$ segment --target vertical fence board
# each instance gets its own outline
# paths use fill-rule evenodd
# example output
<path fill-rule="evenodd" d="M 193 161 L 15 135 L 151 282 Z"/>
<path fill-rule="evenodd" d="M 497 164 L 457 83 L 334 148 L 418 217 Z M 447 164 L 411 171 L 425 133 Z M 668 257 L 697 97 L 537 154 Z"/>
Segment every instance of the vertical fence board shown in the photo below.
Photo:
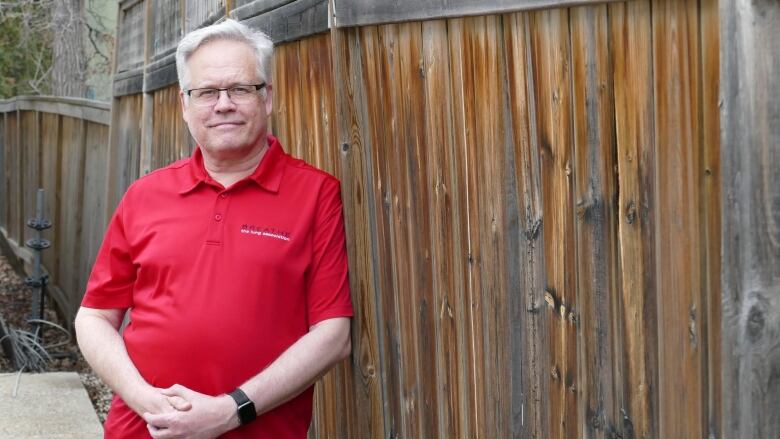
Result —
<path fill-rule="evenodd" d="M 41 116 L 41 186 L 45 192 L 44 217 L 51 221 L 53 227 L 57 227 L 59 223 L 60 207 L 59 201 L 61 194 L 59 183 L 60 178 L 62 154 L 59 145 L 61 116 L 44 112 Z M 42 252 L 42 262 L 51 274 L 56 275 L 59 262 L 58 257 L 62 234 L 59 229 L 53 228 L 43 233 L 52 242 L 52 250 Z M 102 235 L 102 229 L 97 233 Z"/>
<path fill-rule="evenodd" d="M 154 92 L 153 122 L 152 133 L 154 141 L 152 145 L 152 158 L 151 162 L 152 168 L 158 168 L 166 166 L 178 160 L 188 157 L 194 149 L 195 144 L 190 135 L 186 124 L 182 118 L 178 83 Z"/>
<path fill-rule="evenodd" d="M 105 201 L 108 175 L 107 156 L 108 145 L 104 142 L 108 135 L 108 127 L 88 122 L 85 127 L 85 151 L 83 181 L 81 185 L 83 192 L 83 203 L 81 219 L 82 237 L 80 244 L 81 252 L 78 262 L 79 266 L 78 290 L 66 292 L 71 302 L 78 304 L 85 290 L 88 277 L 102 241 L 103 231 L 107 223 Z"/>
<path fill-rule="evenodd" d="M 106 218 L 110 218 L 129 185 L 139 176 L 140 158 L 142 107 L 143 96 L 139 94 L 114 99 L 114 107 L 111 120 L 109 149 L 107 165 L 109 169 L 107 187 L 108 192 L 106 202 Z"/>
<path fill-rule="evenodd" d="M 21 175 L 19 171 L 22 167 L 21 163 L 21 154 L 18 136 L 19 131 L 18 122 L 18 112 L 6 113 L 5 143 L 8 153 L 6 163 L 8 199 L 7 229 L 8 237 L 20 244 L 22 236 L 20 228 L 22 199 L 21 192 Z"/>
<path fill-rule="evenodd" d="M 699 82 L 701 89 L 701 139 L 702 157 L 699 171 L 699 186 L 702 192 L 702 205 L 699 216 L 702 251 L 702 332 L 707 334 L 706 341 L 702 339 L 702 348 L 706 350 L 705 365 L 707 370 L 706 379 L 703 383 L 707 392 L 703 397 L 707 403 L 706 426 L 704 433 L 711 437 L 723 437 L 721 413 L 723 409 L 721 383 L 721 254 L 721 198 L 719 98 L 719 21 L 717 0 L 700 0 L 700 11 L 701 70 L 702 76 Z"/>
<path fill-rule="evenodd" d="M 659 434 L 663 437 L 701 437 L 703 424 L 702 382 L 703 378 L 701 344 L 707 334 L 702 334 L 701 272 L 698 222 L 700 143 L 698 135 L 699 107 L 697 82 L 699 78 L 696 1 L 662 1 L 653 3 L 653 46 L 655 95 L 656 179 L 658 210 L 657 266 L 659 333 L 659 400 L 663 402 L 659 416 Z"/>
<path fill-rule="evenodd" d="M 614 87 L 615 123 L 619 193 L 615 215 L 618 231 L 621 307 L 619 314 L 623 317 L 620 346 L 623 375 L 620 379 L 623 392 L 624 430 L 626 434 L 633 432 L 635 437 L 658 437 L 658 369 L 655 272 L 655 167 L 651 19 L 650 3 L 646 1 L 609 4 L 610 42 Z"/>
<path fill-rule="evenodd" d="M 454 186 L 461 190 L 460 209 L 456 211 L 460 228 L 455 248 L 457 259 L 463 262 L 458 281 L 462 307 L 456 317 L 458 324 L 457 331 L 461 334 L 464 345 L 460 361 L 464 368 L 466 392 L 460 396 L 461 411 L 464 415 L 460 421 L 463 434 L 467 437 L 476 437 L 485 427 L 479 424 L 484 421 L 484 416 L 480 409 L 485 410 L 476 399 L 483 393 L 484 383 L 480 374 L 481 370 L 476 363 L 479 359 L 475 351 L 474 338 L 474 303 L 472 235 L 470 219 L 471 201 L 469 190 L 474 186 L 469 182 L 470 174 L 470 156 L 467 150 L 476 143 L 475 134 L 473 128 L 474 112 L 472 96 L 473 72 L 469 61 L 473 56 L 472 46 L 466 35 L 470 23 L 464 19 L 453 19 L 448 22 L 452 77 L 453 119 L 455 146 Z"/>
<path fill-rule="evenodd" d="M 6 141 L 6 134 L 7 130 L 6 125 L 6 113 L 3 113 L 0 117 L 0 192 L 3 196 L 0 200 L 0 227 L 5 228 L 7 227 L 7 216 L 9 200 L 9 195 L 7 183 L 7 179 L 10 178 L 10 171 L 6 171 L 6 166 L 7 158 L 10 153 L 10 147 L 7 146 Z"/>
<path fill-rule="evenodd" d="M 550 437 L 579 437 L 577 411 L 578 368 L 576 327 L 573 321 L 579 306 L 576 302 L 574 224 L 572 182 L 573 155 L 572 146 L 570 68 L 570 53 L 568 29 L 568 10 L 552 10 L 533 13 L 534 74 L 536 90 L 538 137 L 540 146 L 545 226 L 543 230 L 546 276 L 545 305 L 544 310 L 553 316 L 549 321 L 551 360 L 549 374 L 552 381 L 550 391 Z"/>
<path fill-rule="evenodd" d="M 454 247 L 455 237 L 459 234 L 460 226 L 453 211 L 459 202 L 459 192 L 455 183 L 453 170 L 455 158 L 451 112 L 452 102 L 449 93 L 452 86 L 450 72 L 446 21 L 423 22 L 422 33 L 425 110 L 425 147 L 421 153 L 425 155 L 428 195 L 431 241 L 431 277 L 432 299 L 434 350 L 435 355 L 432 360 L 435 371 L 436 395 L 437 429 L 439 438 L 464 437 L 459 420 L 466 415 L 461 410 L 459 398 L 467 389 L 460 360 L 464 353 L 461 349 L 463 334 L 458 332 L 456 317 L 463 306 L 463 301 L 457 288 L 457 273 L 462 270 L 457 267 L 463 263 Z"/>
<path fill-rule="evenodd" d="M 21 180 L 22 208 L 20 214 L 20 237 L 19 245 L 24 246 L 26 241 L 34 236 L 34 230 L 26 227 L 27 220 L 35 216 L 36 208 L 37 190 L 40 186 L 40 157 L 41 153 L 40 142 L 40 119 L 38 111 L 19 111 L 19 118 L 19 145 L 21 156 L 21 167 L 22 175 Z"/>
<path fill-rule="evenodd" d="M 59 146 L 62 152 L 62 158 L 60 174 L 60 185 L 61 195 L 59 208 L 61 212 L 57 229 L 61 235 L 60 248 L 54 250 L 58 252 L 60 263 L 57 272 L 58 285 L 68 294 L 78 297 L 82 294 L 80 282 L 80 262 L 83 252 L 82 239 L 83 187 L 84 177 L 86 122 L 71 117 L 63 116 L 61 128 L 62 135 Z M 70 304 L 71 309 L 65 311 L 72 313 L 78 306 L 80 301 Z"/>
<path fill-rule="evenodd" d="M 368 135 L 366 122 L 367 110 L 366 97 L 364 93 L 362 61 L 357 29 L 344 30 L 331 30 L 334 76 L 343 80 L 334 81 L 336 105 L 338 109 L 337 128 L 341 149 L 340 162 L 348 251 L 350 262 L 350 280 L 355 316 L 352 321 L 353 341 L 352 374 L 345 370 L 344 392 L 354 385 L 352 394 L 345 397 L 347 404 L 345 418 L 353 421 L 350 425 L 342 427 L 348 432 L 340 437 L 351 438 L 389 436 L 389 424 L 386 420 L 389 410 L 382 404 L 388 401 L 386 393 L 389 372 L 384 359 L 387 355 L 385 334 L 379 320 L 382 315 L 381 296 L 378 290 L 376 227 L 376 207 L 372 182 L 371 156 L 372 138 Z"/>
<path fill-rule="evenodd" d="M 572 49 L 572 80 L 574 135 L 574 181 L 577 270 L 577 300 L 580 310 L 573 310 L 574 322 L 579 332 L 578 349 L 579 387 L 578 392 L 581 396 L 577 410 L 583 437 L 625 435 L 622 423 L 620 391 L 613 384 L 621 366 L 615 362 L 621 355 L 614 350 L 617 346 L 617 331 L 624 317 L 618 311 L 615 205 L 617 184 L 615 174 L 614 114 L 611 84 L 606 5 L 572 8 L 570 14 Z"/>
<path fill-rule="evenodd" d="M 720 142 L 722 181 L 722 340 L 723 437 L 743 438 L 776 437 L 780 427 L 780 355 L 780 233 L 780 128 L 780 82 L 776 79 L 780 68 L 780 39 L 776 38 L 780 25 L 780 4 L 769 1 L 722 0 L 720 4 L 721 77 Z"/>
<path fill-rule="evenodd" d="M 511 365 L 512 380 L 511 437 L 545 437 L 548 431 L 549 415 L 547 404 L 538 404 L 549 395 L 549 383 L 547 376 L 549 357 L 549 341 L 546 329 L 549 313 L 543 312 L 544 268 L 543 251 L 540 240 L 542 224 L 542 202 L 538 140 L 536 133 L 533 71 L 529 68 L 531 56 L 529 13 L 504 16 L 504 39 L 507 74 L 507 115 L 510 119 L 508 133 L 511 137 L 512 148 L 507 148 L 505 158 L 507 186 L 507 197 L 505 222 L 507 229 L 507 269 L 509 277 L 507 293 L 510 297 L 512 356 Z"/>

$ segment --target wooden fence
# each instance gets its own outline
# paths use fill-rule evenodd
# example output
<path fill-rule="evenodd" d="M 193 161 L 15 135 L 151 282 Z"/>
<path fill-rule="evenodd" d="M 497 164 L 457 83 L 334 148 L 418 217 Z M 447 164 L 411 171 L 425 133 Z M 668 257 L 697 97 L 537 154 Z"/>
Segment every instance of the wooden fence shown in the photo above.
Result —
<path fill-rule="evenodd" d="M 318 383 L 311 438 L 635 437 L 639 438 L 770 437 L 780 430 L 779 346 L 774 341 L 780 329 L 780 222 L 777 112 L 780 92 L 770 73 L 780 71 L 776 34 L 780 13 L 777 4 L 734 0 L 670 0 L 599 3 L 587 1 L 475 2 L 434 0 L 396 1 L 392 9 L 375 0 L 241 0 L 203 4 L 173 0 L 124 0 L 120 4 L 115 89 L 108 152 L 59 140 L 57 181 L 103 182 L 105 199 L 63 186 L 56 214 L 62 230 L 81 223 L 80 235 L 60 238 L 56 273 L 63 274 L 63 256 L 77 251 L 79 273 L 65 281 L 68 297 L 78 297 L 99 237 L 86 221 L 104 223 L 129 183 L 139 175 L 190 154 L 194 146 L 181 119 L 172 50 L 181 34 L 227 14 L 268 32 L 276 42 L 273 129 L 288 151 L 336 175 L 342 181 L 353 297 L 353 356 Z M 0 219 L 8 237 L 19 237 L 26 197 L 19 195 L 23 177 L 10 163 L 29 163 L 8 127 L 56 118 L 4 110 L 1 193 L 9 195 Z M 101 172 L 77 165 L 84 161 L 107 164 Z M 37 173 L 45 185 L 49 172 Z"/>
<path fill-rule="evenodd" d="M 27 220 L 35 216 L 36 192 L 39 187 L 45 190 L 44 217 L 52 221 L 52 229 L 44 231 L 44 237 L 52 242 L 52 248 L 42 252 L 42 261 L 52 281 L 49 290 L 60 309 L 71 320 L 80 303 L 90 269 L 99 248 L 107 219 L 105 188 L 107 184 L 107 160 L 110 108 L 107 104 L 82 99 L 35 97 L 19 97 L 0 103 L 0 195 L 0 229 L 6 242 L 28 266 L 32 261 L 32 252 L 23 245 L 35 232 L 26 226 Z"/>

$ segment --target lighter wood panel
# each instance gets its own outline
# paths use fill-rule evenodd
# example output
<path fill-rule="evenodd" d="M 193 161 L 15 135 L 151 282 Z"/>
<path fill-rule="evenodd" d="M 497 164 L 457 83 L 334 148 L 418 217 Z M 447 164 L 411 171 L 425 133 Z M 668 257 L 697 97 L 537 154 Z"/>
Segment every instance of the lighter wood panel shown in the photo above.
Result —
<path fill-rule="evenodd" d="M 576 299 L 573 186 L 573 138 L 572 125 L 571 66 L 568 27 L 568 10 L 554 10 L 534 13 L 532 21 L 533 66 L 534 71 L 538 134 L 540 150 L 544 221 L 543 237 L 545 257 L 546 279 L 544 312 L 550 313 L 549 325 L 551 362 L 548 373 L 550 378 L 550 437 L 559 438 L 580 437 L 577 403 L 578 379 L 576 317 L 579 307 Z"/>
<path fill-rule="evenodd" d="M 19 128 L 18 113 L 16 111 L 5 114 L 5 140 L 6 162 L 5 160 L 7 197 L 8 200 L 6 229 L 8 237 L 20 244 L 23 232 L 21 228 L 22 214 L 22 175 L 19 171 L 22 167 L 22 157 L 21 150 L 19 146 Z"/>
<path fill-rule="evenodd" d="M 39 113 L 34 111 L 19 111 L 19 146 L 21 155 L 20 180 L 21 188 L 20 235 L 19 245 L 22 245 L 36 234 L 34 230 L 26 226 L 27 219 L 35 217 L 36 208 L 37 190 L 40 185 L 40 138 L 41 134 Z"/>
<path fill-rule="evenodd" d="M 650 3 L 645 1 L 609 4 L 610 47 L 614 88 L 615 124 L 619 192 L 615 217 L 618 229 L 618 253 L 620 268 L 620 299 L 622 322 L 621 334 L 622 374 L 619 378 L 622 389 L 625 414 L 636 437 L 658 437 L 658 393 L 656 301 L 655 274 L 655 164 L 652 53 Z"/>
<path fill-rule="evenodd" d="M 449 92 L 453 84 L 451 78 L 447 23 L 440 21 L 423 23 L 422 33 L 423 53 L 422 71 L 425 78 L 425 147 L 422 153 L 425 157 L 427 179 L 425 183 L 430 209 L 432 285 L 433 294 L 431 308 L 433 315 L 435 344 L 433 364 L 435 368 L 437 427 L 440 438 L 464 437 L 463 420 L 466 415 L 462 411 L 461 397 L 467 392 L 466 375 L 461 359 L 465 354 L 465 339 L 462 327 L 458 322 L 464 308 L 463 285 L 457 273 L 463 272 L 464 261 L 457 251 L 462 229 L 457 213 L 461 202 L 461 193 L 458 189 L 454 170 L 458 156 L 454 149 L 452 110 L 453 100 Z"/>

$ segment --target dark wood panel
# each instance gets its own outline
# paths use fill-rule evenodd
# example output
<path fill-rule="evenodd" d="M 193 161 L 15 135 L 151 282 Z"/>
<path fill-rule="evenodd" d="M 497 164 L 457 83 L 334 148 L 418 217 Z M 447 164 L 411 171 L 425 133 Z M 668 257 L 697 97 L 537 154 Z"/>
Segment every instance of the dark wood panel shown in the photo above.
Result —
<path fill-rule="evenodd" d="M 277 44 L 301 39 L 305 37 L 328 31 L 329 27 L 328 12 L 328 0 L 297 0 L 279 7 L 251 17 L 242 18 L 242 22 L 256 29 L 262 30 Z"/>
<path fill-rule="evenodd" d="M 504 16 L 504 39 L 508 88 L 506 107 L 511 129 L 507 130 L 509 147 L 504 155 L 506 170 L 507 186 L 505 223 L 507 240 L 508 283 L 506 292 L 510 302 L 510 338 L 512 347 L 511 370 L 511 437 L 543 437 L 547 435 L 550 414 L 548 404 L 538 403 L 548 398 L 550 385 L 548 373 L 550 343 L 546 329 L 552 316 L 542 308 L 546 306 L 543 296 L 545 284 L 544 255 L 541 243 L 541 232 L 543 228 L 540 152 L 536 131 L 533 70 L 527 67 L 531 65 L 530 25 L 528 12 Z"/>

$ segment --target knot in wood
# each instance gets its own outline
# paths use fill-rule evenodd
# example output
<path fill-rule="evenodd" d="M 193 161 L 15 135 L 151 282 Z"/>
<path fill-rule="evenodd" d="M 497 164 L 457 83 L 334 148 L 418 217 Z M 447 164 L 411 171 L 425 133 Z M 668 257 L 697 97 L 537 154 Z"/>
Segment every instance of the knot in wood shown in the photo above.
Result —
<path fill-rule="evenodd" d="M 762 339 L 766 322 L 764 311 L 756 304 L 754 304 L 749 311 L 746 324 L 746 332 L 748 340 L 752 343 L 756 343 Z"/>

